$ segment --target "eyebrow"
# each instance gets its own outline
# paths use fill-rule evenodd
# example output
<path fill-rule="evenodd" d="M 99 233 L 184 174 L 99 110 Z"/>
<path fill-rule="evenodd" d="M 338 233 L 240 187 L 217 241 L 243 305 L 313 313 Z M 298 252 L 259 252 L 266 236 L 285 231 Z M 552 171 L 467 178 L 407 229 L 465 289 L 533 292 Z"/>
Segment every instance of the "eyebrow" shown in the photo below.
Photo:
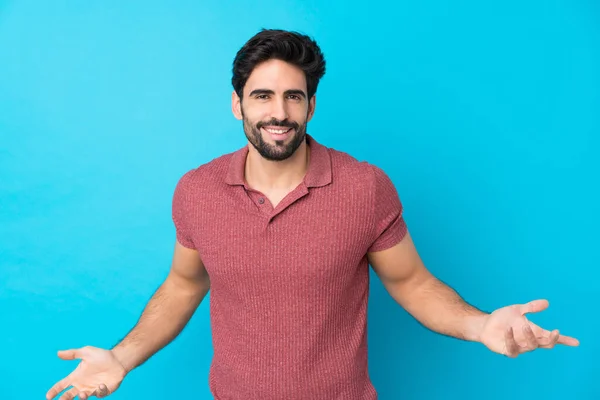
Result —
<path fill-rule="evenodd" d="M 271 95 L 275 94 L 273 90 L 265 89 L 254 89 L 249 95 L 249 96 L 260 95 L 266 94 Z M 306 95 L 304 91 L 297 89 L 289 89 L 284 92 L 284 95 L 298 95 L 306 99 Z"/>

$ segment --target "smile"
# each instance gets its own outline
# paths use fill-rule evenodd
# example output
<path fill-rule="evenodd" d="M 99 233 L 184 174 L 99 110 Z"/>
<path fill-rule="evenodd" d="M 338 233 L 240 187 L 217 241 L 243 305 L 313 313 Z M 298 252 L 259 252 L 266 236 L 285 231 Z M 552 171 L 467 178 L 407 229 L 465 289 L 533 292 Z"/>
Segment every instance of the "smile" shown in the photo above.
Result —
<path fill-rule="evenodd" d="M 263 127 L 263 129 L 269 133 L 274 134 L 284 134 L 290 131 L 293 128 L 279 128 L 267 127 Z"/>

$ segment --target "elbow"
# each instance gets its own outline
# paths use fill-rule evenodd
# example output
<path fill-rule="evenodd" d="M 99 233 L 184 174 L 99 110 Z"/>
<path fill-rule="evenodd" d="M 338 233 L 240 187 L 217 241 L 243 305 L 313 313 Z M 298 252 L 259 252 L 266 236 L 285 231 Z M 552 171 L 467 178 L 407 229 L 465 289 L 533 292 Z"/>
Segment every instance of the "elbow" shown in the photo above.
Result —
<path fill-rule="evenodd" d="M 175 275 L 169 275 L 165 281 L 164 284 L 168 289 L 174 293 L 193 297 L 204 297 L 209 292 L 211 285 L 208 275 L 204 275 L 200 277 L 183 277 Z"/>
<path fill-rule="evenodd" d="M 437 280 L 431 273 L 425 272 L 427 273 L 415 274 L 399 279 L 382 279 L 382 282 L 387 291 L 398 304 L 405 308 L 411 308 L 423 298 L 425 293 L 429 292 L 431 287 L 435 286 Z"/>

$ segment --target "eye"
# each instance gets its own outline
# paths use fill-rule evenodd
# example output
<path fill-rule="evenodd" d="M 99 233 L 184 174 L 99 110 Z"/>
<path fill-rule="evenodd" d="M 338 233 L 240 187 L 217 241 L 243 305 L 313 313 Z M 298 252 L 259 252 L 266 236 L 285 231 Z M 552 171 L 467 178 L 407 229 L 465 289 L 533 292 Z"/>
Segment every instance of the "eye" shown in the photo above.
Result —
<path fill-rule="evenodd" d="M 296 95 L 289 95 L 289 99 L 290 98 L 293 100 L 297 101 L 301 100 L 300 96 Z"/>
<path fill-rule="evenodd" d="M 268 97 L 268 95 L 264 94 L 260 94 L 262 95 L 257 95 L 256 98 L 262 100 L 267 99 Z"/>

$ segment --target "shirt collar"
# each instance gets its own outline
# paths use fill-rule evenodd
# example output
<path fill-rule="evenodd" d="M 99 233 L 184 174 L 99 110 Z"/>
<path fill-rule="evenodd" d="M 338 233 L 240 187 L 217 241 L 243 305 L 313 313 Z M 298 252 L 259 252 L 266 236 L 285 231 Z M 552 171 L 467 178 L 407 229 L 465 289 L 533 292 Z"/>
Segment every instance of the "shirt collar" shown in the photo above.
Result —
<path fill-rule="evenodd" d="M 308 187 L 320 187 L 331 183 L 332 179 L 331 157 L 327 148 L 319 143 L 311 136 L 307 133 L 306 138 L 307 145 L 310 147 L 310 158 L 308 170 L 304 178 L 304 184 Z M 245 185 L 245 180 L 244 175 L 246 158 L 249 151 L 249 144 L 234 152 L 230 160 L 225 182 L 230 185 Z"/>

